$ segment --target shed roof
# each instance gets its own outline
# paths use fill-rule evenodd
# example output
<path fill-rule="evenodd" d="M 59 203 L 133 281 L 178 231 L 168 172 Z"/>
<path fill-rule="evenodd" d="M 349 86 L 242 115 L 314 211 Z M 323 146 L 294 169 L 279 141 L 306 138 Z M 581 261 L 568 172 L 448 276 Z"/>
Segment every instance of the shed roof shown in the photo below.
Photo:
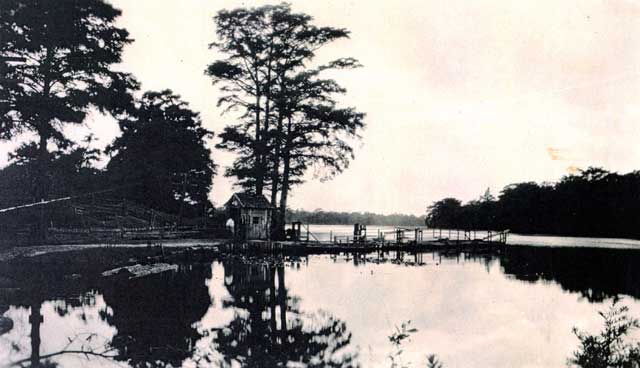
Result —
<path fill-rule="evenodd" d="M 271 209 L 275 208 L 264 195 L 258 195 L 250 193 L 243 192 L 239 192 L 233 194 L 231 198 L 226 202 L 225 206 L 229 207 L 242 208 L 267 209 Z"/>

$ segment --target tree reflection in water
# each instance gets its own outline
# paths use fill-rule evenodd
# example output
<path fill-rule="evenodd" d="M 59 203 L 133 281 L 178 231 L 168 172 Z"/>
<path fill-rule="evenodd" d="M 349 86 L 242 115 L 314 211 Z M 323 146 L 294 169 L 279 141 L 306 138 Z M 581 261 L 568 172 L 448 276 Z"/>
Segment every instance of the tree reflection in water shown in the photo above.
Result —
<path fill-rule="evenodd" d="M 101 289 L 108 305 L 112 308 L 113 313 L 105 319 L 118 330 L 110 345 L 119 351 L 116 360 L 125 361 L 133 367 L 162 366 L 180 366 L 184 359 L 191 356 L 195 343 L 201 336 L 193 325 L 202 318 L 211 303 L 205 281 L 211 274 L 211 268 L 207 265 L 181 266 L 177 272 L 165 272 L 161 274 L 109 284 Z"/>
<path fill-rule="evenodd" d="M 212 303 L 206 281 L 211 275 L 211 266 L 207 264 L 181 265 L 177 272 L 167 272 L 140 278 L 98 279 L 93 282 L 78 284 L 69 290 L 70 281 L 60 277 L 57 283 L 45 282 L 50 277 L 43 273 L 36 278 L 30 277 L 20 283 L 22 293 L 3 301 L 8 305 L 24 306 L 31 309 L 29 321 L 31 348 L 30 356 L 12 363 L 19 366 L 56 366 L 58 358 L 65 355 L 84 357 L 99 365 L 98 357 L 123 362 L 133 367 L 180 366 L 196 352 L 196 342 L 205 336 L 196 327 Z M 226 286 L 233 299 L 222 306 L 236 310 L 235 318 L 226 327 L 215 334 L 212 347 L 224 358 L 217 363 L 221 366 L 229 366 L 235 361 L 249 367 L 285 366 L 290 361 L 310 367 L 356 367 L 356 353 L 350 350 L 351 334 L 347 331 L 345 323 L 325 313 L 304 314 L 298 309 L 298 298 L 289 294 L 285 286 L 285 269 L 284 264 L 263 260 L 258 264 L 248 264 L 235 258 L 224 262 Z M 44 302 L 53 303 L 52 313 L 63 318 L 71 318 L 73 313 L 83 320 L 82 308 L 95 305 L 95 297 L 100 293 L 104 299 L 105 307 L 97 311 L 97 318 L 117 330 L 112 339 L 104 341 L 93 335 L 85 342 L 86 336 L 55 336 L 57 340 L 70 338 L 70 344 L 58 351 L 40 354 L 42 341 L 52 336 L 41 336 L 41 324 L 51 318 L 40 313 Z"/>
<path fill-rule="evenodd" d="M 179 366 L 188 361 L 205 365 L 264 367 L 295 365 L 313 367 L 349 367 L 358 366 L 356 349 L 352 346 L 352 337 L 344 322 L 327 313 L 301 311 L 299 299 L 286 288 L 285 271 L 289 268 L 280 260 L 268 258 L 250 259 L 229 256 L 221 264 L 215 263 L 213 267 L 224 267 L 224 285 L 230 296 L 221 306 L 233 312 L 233 318 L 222 328 L 212 331 L 198 329 L 198 324 L 210 309 L 212 302 L 206 280 L 213 278 L 209 264 L 182 265 L 178 272 L 170 272 L 133 279 L 106 279 L 86 276 L 69 278 L 57 269 L 43 270 L 39 268 L 7 267 L 0 269 L 0 275 L 7 278 L 15 292 L 0 294 L 0 304 L 29 310 L 28 329 L 29 339 L 18 355 L 24 365 L 40 365 L 52 355 L 75 354 L 86 347 L 75 344 L 66 351 L 41 351 L 47 340 L 64 340 L 75 336 L 41 335 L 42 326 L 52 320 L 52 315 L 67 318 L 84 318 L 83 307 L 96 307 L 95 296 L 104 297 L 105 309 L 92 312 L 106 325 L 113 327 L 104 346 L 93 343 L 89 348 L 90 353 L 109 354 L 109 358 L 135 366 Z M 370 263 L 389 263 L 406 266 L 439 265 L 443 262 L 480 262 L 490 271 L 497 270 L 524 282 L 548 281 L 556 283 L 566 291 L 579 293 L 591 302 L 598 302 L 610 297 L 625 294 L 640 299 L 640 285 L 636 281 L 640 276 L 640 254 L 633 250 L 508 247 L 499 252 L 472 255 L 458 252 L 445 252 L 429 254 L 390 253 L 350 256 L 349 261 L 360 266 Z M 209 352 L 197 350 L 195 345 L 209 342 L 204 338 L 212 338 Z M 65 263 L 59 263 L 62 270 L 68 269 Z"/>
<path fill-rule="evenodd" d="M 498 263 L 503 273 L 523 282 L 533 282 L 544 281 L 557 283 L 563 290 L 579 294 L 590 302 L 600 302 L 622 295 L 627 295 L 640 300 L 640 285 L 637 281 L 640 277 L 640 251 L 633 249 L 615 249 L 576 247 L 538 247 L 509 245 L 498 251 L 468 253 L 463 251 L 444 251 L 432 253 L 430 264 L 441 264 L 443 258 L 460 262 L 473 262 L 483 264 L 488 273 L 494 261 Z M 383 258 L 372 256 L 358 262 L 389 262 L 407 265 L 417 265 L 414 259 L 417 253 L 399 252 L 383 253 Z"/>
<path fill-rule="evenodd" d="M 601 302 L 606 299 L 622 295 L 627 295 L 640 299 L 640 285 L 637 281 L 640 277 L 640 253 L 636 250 L 588 248 L 554 248 L 509 246 L 506 250 L 499 258 L 504 274 L 512 275 L 519 280 L 533 282 L 540 280 L 557 282 L 564 290 L 579 293 L 590 302 Z"/>
<path fill-rule="evenodd" d="M 69 323 L 78 326 L 86 326 L 91 320 L 102 319 L 110 314 L 110 310 L 106 307 L 98 307 L 96 302 L 97 294 L 91 290 L 78 296 L 73 296 L 58 294 L 62 289 L 55 287 L 48 293 L 44 293 L 40 287 L 30 289 L 29 284 L 23 284 L 23 288 L 20 292 L 12 294 L 8 301 L 18 309 L 27 308 L 29 312 L 27 322 L 29 326 L 28 333 L 29 347 L 25 346 L 21 335 L 13 335 L 18 340 L 13 340 L 10 345 L 10 349 L 19 357 L 25 357 L 5 363 L 9 366 L 54 367 L 59 365 L 55 360 L 62 356 L 77 355 L 96 362 L 113 359 L 117 355 L 117 351 L 111 346 L 109 339 L 95 332 L 78 331 L 74 334 L 57 336 L 54 340 L 49 336 L 41 334 L 42 324 L 61 317 Z M 57 348 L 42 352 L 42 342 L 49 338 Z M 37 280 L 43 281 L 43 277 L 38 277 Z M 54 300 L 51 295 L 58 295 Z M 60 286 L 59 282 L 56 286 Z"/>
<path fill-rule="evenodd" d="M 231 259 L 224 262 L 225 285 L 232 298 L 224 303 L 224 307 L 236 309 L 233 320 L 225 327 L 217 330 L 212 343 L 215 350 L 223 356 L 219 364 L 226 367 L 239 363 L 242 367 L 280 367 L 293 364 L 308 367 L 357 367 L 357 352 L 350 346 L 352 336 L 345 323 L 326 313 L 321 312 L 309 314 L 300 311 L 298 298 L 289 295 L 285 283 L 285 266 L 282 262 L 270 263 L 259 263 L 237 259 Z"/>

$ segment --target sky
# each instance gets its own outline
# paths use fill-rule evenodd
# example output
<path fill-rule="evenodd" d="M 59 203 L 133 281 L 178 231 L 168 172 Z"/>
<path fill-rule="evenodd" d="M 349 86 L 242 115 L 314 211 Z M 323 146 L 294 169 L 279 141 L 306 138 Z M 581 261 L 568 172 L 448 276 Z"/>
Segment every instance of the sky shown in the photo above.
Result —
<path fill-rule="evenodd" d="M 339 103 L 365 112 L 367 126 L 350 167 L 331 181 L 321 182 L 309 177 L 308 183 L 294 189 L 290 200 L 291 208 L 423 214 L 429 203 L 450 196 L 466 201 L 478 198 L 488 187 L 496 196 L 505 185 L 524 181 L 551 182 L 590 165 L 624 173 L 640 168 L 640 126 L 636 123 L 640 117 L 640 0 L 568 1 L 429 0 L 369 1 L 326 0 L 322 1 L 291 1 L 293 10 L 313 15 L 316 25 L 349 28 L 351 38 L 331 44 L 318 53 L 319 63 L 339 57 L 355 57 L 364 67 L 331 75 L 349 90 Z M 276 3 L 267 1 L 163 0 L 110 0 L 123 14 L 117 22 L 128 30 L 135 41 L 125 49 L 119 70 L 131 72 L 142 82 L 142 90 L 172 89 L 200 113 L 205 127 L 217 133 L 234 120 L 215 105 L 219 91 L 203 73 L 207 64 L 221 57 L 207 45 L 215 40 L 213 17 L 220 9 Z M 78 140 L 90 130 L 97 135 L 102 148 L 119 133 L 115 120 L 93 113 L 84 126 L 67 131 Z M 233 179 L 217 175 L 210 198 L 219 206 L 233 193 Z M 221 172 L 233 161 L 233 155 L 213 149 L 213 156 Z M 7 163 L 7 154 L 18 142 L 0 145 L 0 164 Z"/>

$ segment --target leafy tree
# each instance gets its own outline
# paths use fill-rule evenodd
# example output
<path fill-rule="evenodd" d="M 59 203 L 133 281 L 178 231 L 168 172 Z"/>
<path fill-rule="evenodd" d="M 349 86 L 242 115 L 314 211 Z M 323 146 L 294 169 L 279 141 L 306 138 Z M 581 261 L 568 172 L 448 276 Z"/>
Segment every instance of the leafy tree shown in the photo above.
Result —
<path fill-rule="evenodd" d="M 331 65 L 297 75 L 294 79 L 294 87 L 284 97 L 285 101 L 280 108 L 285 110 L 286 124 L 282 130 L 277 130 L 274 135 L 284 137 L 275 141 L 276 147 L 283 146 L 274 153 L 274 164 L 272 186 L 272 202 L 276 199 L 277 182 L 281 181 L 280 202 L 277 225 L 282 229 L 284 225 L 288 194 L 292 186 L 303 182 L 303 175 L 311 168 L 315 168 L 314 174 L 322 180 L 327 180 L 340 173 L 349 165 L 350 160 L 354 157 L 351 142 L 360 138 L 359 132 L 364 126 L 364 115 L 353 108 L 338 108 L 333 95 L 346 92 L 335 81 L 319 78 L 319 73 L 323 70 L 333 68 L 351 68 L 358 65 L 355 61 L 350 59 L 336 61 Z M 278 181 L 280 160 L 282 163 L 282 179 Z"/>
<path fill-rule="evenodd" d="M 545 203 L 544 198 L 549 197 L 548 193 L 552 188 L 541 186 L 533 182 L 529 182 L 510 185 L 504 188 L 500 195 L 499 206 L 501 219 L 504 227 L 512 230 L 518 232 L 528 228 L 535 228 L 540 226 L 550 214 L 542 204 Z"/>
<path fill-rule="evenodd" d="M 580 236 L 640 237 L 640 221 L 635 214 L 640 210 L 640 172 L 634 171 L 623 175 L 606 171 L 600 168 L 589 168 L 576 174 L 563 177 L 556 184 L 528 182 L 508 185 L 501 192 L 498 200 L 491 200 L 491 196 L 484 195 L 478 200 L 470 202 L 461 207 L 459 216 L 455 226 L 460 228 L 469 227 L 477 229 L 508 229 L 520 233 L 539 233 Z M 432 223 L 445 220 L 437 213 L 432 213 Z"/>
<path fill-rule="evenodd" d="M 204 207 L 209 205 L 208 196 L 216 168 L 211 158 L 211 151 L 206 147 L 205 139 L 210 138 L 213 133 L 203 128 L 199 115 L 191 110 L 187 104 L 169 90 L 158 92 L 146 92 L 136 104 L 133 112 L 119 122 L 122 133 L 106 150 L 111 157 L 106 170 L 116 185 L 130 185 L 125 196 L 129 199 L 156 209 L 171 213 L 179 213 L 183 211 L 197 211 L 199 215 Z"/>
<path fill-rule="evenodd" d="M 602 317 L 604 321 L 604 328 L 598 335 L 593 335 L 574 328 L 574 333 L 580 341 L 580 346 L 569 361 L 569 365 L 585 368 L 632 368 L 637 367 L 640 363 L 640 343 L 632 343 L 625 340 L 631 331 L 640 327 L 640 323 L 637 319 L 633 318 L 628 315 L 628 307 L 618 305 L 619 300 L 615 299 L 608 311 L 599 313 Z"/>
<path fill-rule="evenodd" d="M 227 111 L 240 108 L 244 110 L 242 117 L 248 120 L 244 125 L 230 125 L 221 135 L 223 141 L 220 148 L 237 151 L 234 143 L 248 150 L 239 160 L 252 159 L 251 167 L 244 166 L 236 171 L 233 167 L 226 172 L 228 176 L 238 176 L 242 184 L 245 180 L 258 195 L 263 193 L 267 159 L 267 146 L 266 137 L 271 117 L 270 110 L 272 106 L 271 95 L 275 73 L 274 69 L 278 58 L 278 46 L 279 35 L 295 26 L 282 16 L 289 12 L 288 4 L 247 9 L 222 10 L 214 18 L 218 41 L 209 45 L 227 55 L 226 59 L 215 61 L 207 67 L 205 73 L 212 78 L 214 84 L 222 83 L 221 91 L 225 94 L 218 101 L 219 106 L 224 105 Z"/>
<path fill-rule="evenodd" d="M 445 198 L 445 199 L 435 202 L 427 208 L 427 212 L 426 225 L 430 227 L 439 228 L 457 228 L 459 221 L 459 217 L 462 209 L 460 201 L 454 198 Z"/>
<path fill-rule="evenodd" d="M 96 159 L 96 150 L 83 146 L 74 145 L 65 150 L 55 150 L 50 153 L 50 170 L 47 176 L 47 181 L 52 184 L 49 193 L 52 198 L 59 198 L 92 192 L 102 187 L 103 172 L 95 168 L 90 164 Z M 6 208 L 28 204 L 36 201 L 33 194 L 39 178 L 39 166 L 37 160 L 38 149 L 36 144 L 32 142 L 23 145 L 18 148 L 12 163 L 0 170 L 0 208 Z M 22 228 L 31 227 L 34 233 L 33 241 L 42 241 L 34 237 L 43 235 L 37 233 L 37 229 L 42 226 L 43 206 L 16 210 L 0 215 L 0 223 L 3 227 L 12 228 Z M 47 205 L 48 225 L 77 225 L 77 222 L 65 201 Z"/>
<path fill-rule="evenodd" d="M 51 159 L 50 165 L 52 169 L 48 176 L 48 182 L 53 183 L 49 193 L 56 197 L 83 194 L 97 188 L 101 172 L 92 165 L 98 158 L 99 151 L 88 146 L 81 146 L 74 144 L 65 150 L 55 150 L 50 153 Z M 5 188 L 13 187 L 2 195 L 2 206 L 27 204 L 35 201 L 32 190 L 36 186 L 37 172 L 39 168 L 37 160 L 38 150 L 37 144 L 33 142 L 21 144 L 15 152 L 10 154 L 13 163 L 0 170 L 0 182 L 5 183 Z"/>
<path fill-rule="evenodd" d="M 38 179 L 37 198 L 45 198 L 51 183 L 46 182 L 50 158 L 47 146 L 50 141 L 65 149 L 70 143 L 61 130 L 64 125 L 82 123 L 90 107 L 94 106 L 103 111 L 121 113 L 127 106 L 130 100 L 129 91 L 138 87 L 130 75 L 113 71 L 111 66 L 120 62 L 123 47 L 131 41 L 126 30 L 116 26 L 115 21 L 121 12 L 102 0 L 60 0 L 53 7 L 50 1 L 36 0 L 4 0 L 0 9 L 0 38 L 3 42 L 0 48 L 0 57 L 23 59 L 18 63 L 5 63 L 1 77 L 11 82 L 2 84 L 0 95 L 2 101 L 0 125 L 0 139 L 10 139 L 20 133 L 29 132 L 37 134 Z"/>
<path fill-rule="evenodd" d="M 239 185 L 261 195 L 266 187 L 271 189 L 271 200 L 274 205 L 280 193 L 280 224 L 284 221 L 288 192 L 292 185 L 302 183 L 302 177 L 310 167 L 329 169 L 320 177 L 328 178 L 344 169 L 353 155 L 349 139 L 358 138 L 357 132 L 363 127 L 363 115 L 350 108 L 337 108 L 332 95 L 346 92 L 335 81 L 321 78 L 319 73 L 332 69 L 354 68 L 360 65 L 352 58 L 339 59 L 312 69 L 306 65 L 314 59 L 316 50 L 335 40 L 348 37 L 349 32 L 343 29 L 313 26 L 311 17 L 305 14 L 293 13 L 287 4 L 246 9 L 223 10 L 214 18 L 217 28 L 218 42 L 211 45 L 226 54 L 227 58 L 210 64 L 206 71 L 215 83 L 221 83 L 223 95 L 217 102 L 228 110 L 240 110 L 239 123 L 228 125 L 220 135 L 222 141 L 217 147 L 237 153 L 238 157 L 225 174 L 237 177 Z"/>
<path fill-rule="evenodd" d="M 479 201 L 482 202 L 492 202 L 496 200 L 496 199 L 491 193 L 490 188 L 487 188 L 485 192 L 480 196 Z"/>

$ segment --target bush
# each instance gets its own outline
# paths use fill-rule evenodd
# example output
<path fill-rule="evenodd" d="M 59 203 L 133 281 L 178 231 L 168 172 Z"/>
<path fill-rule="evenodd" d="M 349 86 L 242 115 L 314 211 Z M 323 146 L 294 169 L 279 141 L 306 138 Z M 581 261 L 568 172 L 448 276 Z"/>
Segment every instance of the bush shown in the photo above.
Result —
<path fill-rule="evenodd" d="M 615 299 L 607 312 L 600 311 L 599 313 L 604 320 L 604 329 L 598 334 L 594 335 L 581 331 L 574 327 L 573 331 L 580 341 L 580 346 L 569 361 L 569 365 L 585 368 L 636 368 L 640 367 L 640 343 L 625 341 L 629 333 L 640 326 L 639 320 L 628 316 L 628 307 L 619 305 L 619 300 Z"/>

